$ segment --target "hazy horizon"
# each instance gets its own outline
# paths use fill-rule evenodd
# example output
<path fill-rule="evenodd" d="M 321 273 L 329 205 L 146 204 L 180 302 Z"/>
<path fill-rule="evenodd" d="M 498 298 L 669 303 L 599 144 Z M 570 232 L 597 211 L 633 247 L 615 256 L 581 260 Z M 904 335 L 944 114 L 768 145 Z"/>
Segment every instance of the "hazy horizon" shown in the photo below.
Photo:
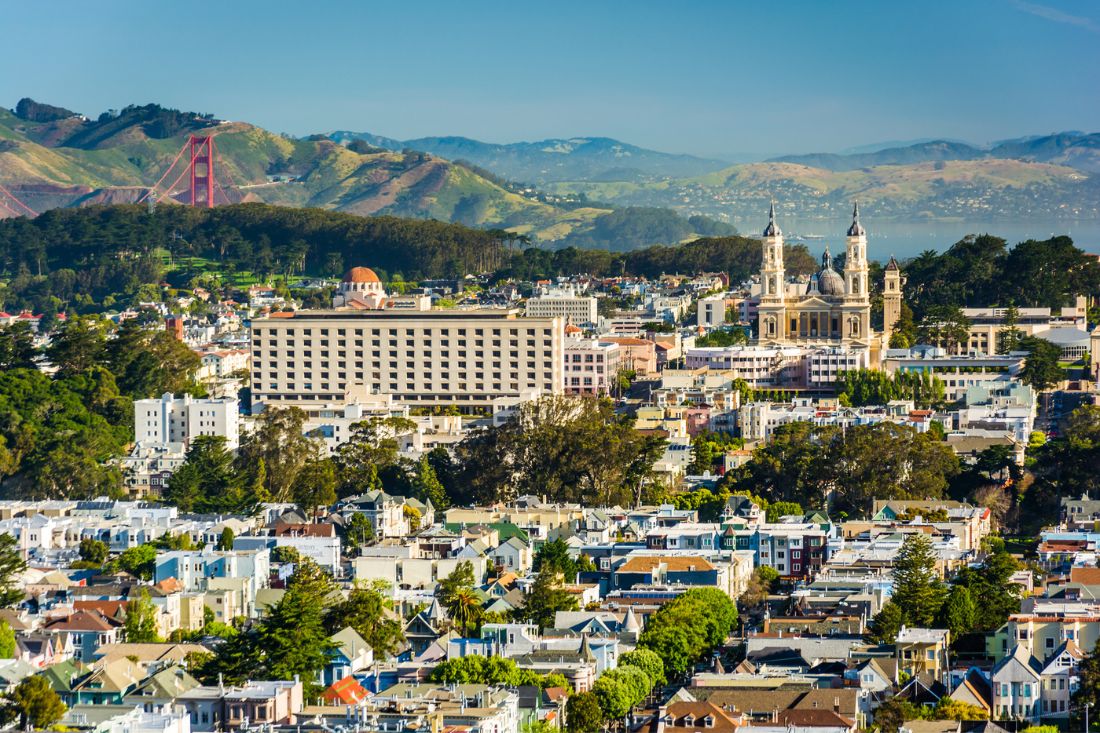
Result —
<path fill-rule="evenodd" d="M 26 4 L 8 8 L 8 58 L 29 60 L 0 79 L 0 99 L 11 105 L 24 96 L 88 114 L 148 102 L 235 119 L 298 136 L 340 129 L 368 132 L 403 139 L 452 134 L 497 143 L 573 137 L 610 137 L 655 150 L 709 156 L 833 152 L 883 141 L 946 137 L 983 144 L 999 139 L 1100 126 L 1100 6 L 1058 1 L 932 2 L 913 6 L 863 1 L 838 6 L 801 0 L 778 7 L 714 2 L 675 4 L 641 2 L 626 6 L 563 2 L 547 8 L 488 2 L 474 6 L 436 2 L 363 4 L 344 1 L 314 3 L 308 11 L 249 0 L 235 3 Z"/>

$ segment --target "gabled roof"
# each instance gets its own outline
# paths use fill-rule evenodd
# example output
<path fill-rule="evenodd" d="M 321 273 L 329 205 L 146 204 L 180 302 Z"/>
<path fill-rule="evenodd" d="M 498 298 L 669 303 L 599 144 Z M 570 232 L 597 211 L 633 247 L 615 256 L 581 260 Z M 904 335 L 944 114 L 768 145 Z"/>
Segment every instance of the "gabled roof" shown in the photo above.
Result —
<path fill-rule="evenodd" d="M 370 646 L 354 628 L 348 626 L 330 636 L 330 640 L 334 642 L 343 655 L 349 660 L 355 659 L 365 650 L 369 650 Z"/>
<path fill-rule="evenodd" d="M 992 704 L 993 696 L 991 684 L 984 674 L 978 668 L 970 668 L 950 696 L 953 699 L 970 704 L 977 704 L 988 710 L 992 710 Z"/>
<path fill-rule="evenodd" d="M 201 685 L 198 681 L 184 669 L 178 666 L 173 666 L 161 670 L 148 677 L 130 694 L 135 695 L 142 695 L 148 693 L 151 697 L 162 698 L 175 698 Z"/>
<path fill-rule="evenodd" d="M 107 618 L 101 613 L 97 611 L 76 611 L 67 617 L 50 622 L 45 625 L 44 630 L 52 633 L 61 631 L 80 632 L 92 631 L 96 632 L 109 631 L 118 627 L 120 623 Z"/>
<path fill-rule="evenodd" d="M 994 666 L 992 670 L 992 677 L 995 679 L 998 673 L 1006 667 L 1014 663 L 1018 664 L 1033 675 L 1037 679 L 1041 676 L 1043 669 L 1041 664 L 1023 644 L 1017 644 L 1013 650 L 1012 654 L 999 660 Z"/>
<path fill-rule="evenodd" d="M 322 698 L 327 702 L 346 705 L 357 705 L 371 695 L 351 674 L 337 681 L 328 687 L 322 694 Z"/>
<path fill-rule="evenodd" d="M 48 666 L 40 673 L 49 683 L 54 692 L 62 693 L 70 691 L 74 682 L 87 672 L 88 668 L 82 663 L 76 660 L 69 660 Z"/>
<path fill-rule="evenodd" d="M 1087 657 L 1087 654 L 1071 639 L 1067 639 L 1055 649 L 1051 653 L 1042 664 L 1042 673 L 1045 674 L 1055 672 L 1051 668 L 1063 655 L 1067 655 L 1079 661 Z"/>

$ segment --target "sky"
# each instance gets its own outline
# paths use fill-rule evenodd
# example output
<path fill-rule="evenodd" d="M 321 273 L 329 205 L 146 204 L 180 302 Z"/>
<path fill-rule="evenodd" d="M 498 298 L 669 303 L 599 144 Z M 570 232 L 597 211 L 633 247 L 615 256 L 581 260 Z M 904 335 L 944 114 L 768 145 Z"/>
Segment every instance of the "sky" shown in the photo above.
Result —
<path fill-rule="evenodd" d="M 760 155 L 831 151 L 886 141 L 949 137 L 978 143 L 1063 130 L 1100 131 L 1100 3 L 1016 0 L 821 1 L 721 1 L 455 2 L 278 1 L 154 2 L 52 0 L 8 5 L 4 12 L 0 105 L 11 107 L 24 95 L 94 116 L 107 109 L 150 102 L 249 122 L 294 136 L 343 129 L 407 139 L 435 135 L 460 135 L 493 142 L 599 135 L 669 152 Z"/>

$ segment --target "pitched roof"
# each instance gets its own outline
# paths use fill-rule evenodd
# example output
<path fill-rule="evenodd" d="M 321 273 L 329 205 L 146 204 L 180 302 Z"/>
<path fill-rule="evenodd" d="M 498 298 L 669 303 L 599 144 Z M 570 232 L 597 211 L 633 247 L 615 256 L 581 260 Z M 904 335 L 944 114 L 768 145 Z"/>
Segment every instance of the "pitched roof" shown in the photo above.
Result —
<path fill-rule="evenodd" d="M 812 709 L 795 708 L 778 712 L 778 722 L 789 726 L 798 727 L 841 727 L 852 728 L 855 724 L 854 720 L 845 717 L 831 709 Z"/>
<path fill-rule="evenodd" d="M 72 631 L 108 631 L 115 628 L 120 624 L 107 618 L 100 612 L 92 610 L 90 611 L 76 611 L 67 617 L 50 622 L 45 625 L 44 630 L 51 632 Z"/>
<path fill-rule="evenodd" d="M 322 694 L 322 698 L 327 702 L 348 705 L 357 705 L 371 694 L 358 682 L 354 676 L 349 675 L 333 683 Z"/>
<path fill-rule="evenodd" d="M 665 721 L 655 718 L 653 729 L 660 723 L 664 721 L 666 727 L 674 727 L 678 730 L 723 731 L 731 732 L 737 729 L 738 722 L 726 711 L 714 704 L 706 701 L 688 701 L 683 700 L 669 703 L 664 711 Z M 704 725 L 704 721 L 709 717 L 713 720 L 713 724 L 709 726 Z"/>
<path fill-rule="evenodd" d="M 1100 567 L 1073 567 L 1070 571 L 1070 581 L 1087 585 L 1100 585 Z"/>

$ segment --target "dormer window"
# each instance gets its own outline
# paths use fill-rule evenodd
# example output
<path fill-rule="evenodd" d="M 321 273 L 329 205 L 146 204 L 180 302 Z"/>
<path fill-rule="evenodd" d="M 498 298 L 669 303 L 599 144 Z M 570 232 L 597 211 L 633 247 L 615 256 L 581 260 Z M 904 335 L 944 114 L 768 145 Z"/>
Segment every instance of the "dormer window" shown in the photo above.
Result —
<path fill-rule="evenodd" d="M 714 727 L 715 721 L 714 717 L 711 715 L 707 715 L 703 720 L 703 724 L 705 728 L 710 728 Z"/>
<path fill-rule="evenodd" d="M 684 715 L 683 722 L 685 727 L 694 727 L 694 723 L 695 719 L 692 714 Z"/>

